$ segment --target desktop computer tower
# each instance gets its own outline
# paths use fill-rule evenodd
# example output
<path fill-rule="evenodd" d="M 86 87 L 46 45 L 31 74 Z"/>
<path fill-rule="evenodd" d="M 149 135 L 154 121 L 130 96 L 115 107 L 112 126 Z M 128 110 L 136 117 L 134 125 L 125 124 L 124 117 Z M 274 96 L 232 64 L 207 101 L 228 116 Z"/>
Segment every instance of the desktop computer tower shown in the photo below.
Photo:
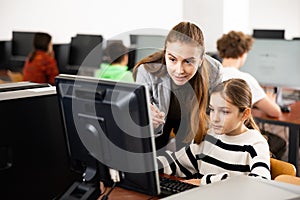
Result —
<path fill-rule="evenodd" d="M 55 87 L 49 87 L 45 88 L 39 88 L 27 90 L 20 90 L 0 93 L 0 118 L 1 122 L 0 141 L 0 199 L 54 199 L 63 194 L 72 183 L 80 178 L 71 169 L 69 164 L 67 147 L 56 94 Z"/>

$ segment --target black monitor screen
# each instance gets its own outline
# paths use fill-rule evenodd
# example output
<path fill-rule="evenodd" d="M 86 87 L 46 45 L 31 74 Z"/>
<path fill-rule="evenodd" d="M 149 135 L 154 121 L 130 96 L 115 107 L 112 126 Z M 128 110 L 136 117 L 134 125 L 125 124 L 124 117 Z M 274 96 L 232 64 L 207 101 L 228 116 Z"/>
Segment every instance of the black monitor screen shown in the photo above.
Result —
<path fill-rule="evenodd" d="M 100 35 L 87 35 L 79 34 L 75 36 L 77 37 L 72 37 L 71 39 L 70 50 L 69 61 L 69 65 L 74 65 L 78 66 L 82 65 L 87 66 L 97 67 L 101 64 L 102 54 L 102 45 L 103 37 Z"/>
<path fill-rule="evenodd" d="M 132 34 L 131 36 L 130 34 L 130 40 L 131 46 L 135 48 L 135 64 L 140 60 L 145 57 L 152 54 L 152 53 L 163 50 L 166 36 L 162 35 L 136 35 Z"/>
<path fill-rule="evenodd" d="M 25 32 L 13 31 L 12 42 L 12 55 L 15 56 L 21 56 L 26 57 L 33 49 L 33 40 L 35 33 L 36 32 Z"/>
<path fill-rule="evenodd" d="M 57 89 L 59 100 L 61 106 L 65 128 L 68 140 L 69 151 L 71 158 L 87 164 L 92 159 L 96 162 L 101 163 L 110 168 L 118 170 L 121 180 L 118 185 L 125 188 L 152 195 L 156 195 L 160 193 L 154 138 L 152 124 L 148 110 L 149 95 L 146 86 L 132 83 L 116 82 L 109 80 L 105 80 L 88 77 L 68 75 L 61 75 L 56 78 Z"/>
<path fill-rule="evenodd" d="M 254 29 L 253 32 L 253 36 L 254 38 L 269 39 L 283 39 L 285 38 L 284 33 L 285 35 L 285 30 L 279 30 L 263 29 Z"/>

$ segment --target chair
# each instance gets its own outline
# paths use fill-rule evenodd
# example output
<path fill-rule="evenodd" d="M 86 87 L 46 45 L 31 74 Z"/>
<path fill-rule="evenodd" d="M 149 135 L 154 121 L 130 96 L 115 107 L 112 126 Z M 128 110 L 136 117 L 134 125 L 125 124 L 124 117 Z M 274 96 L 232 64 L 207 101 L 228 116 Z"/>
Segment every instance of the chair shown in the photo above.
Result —
<path fill-rule="evenodd" d="M 281 175 L 285 175 L 296 176 L 296 169 L 294 165 L 290 163 L 280 160 L 272 158 L 270 158 L 271 170 L 271 179 L 274 180 L 277 176 Z"/>
<path fill-rule="evenodd" d="M 299 185 L 300 187 L 300 177 L 298 177 L 290 175 L 282 174 L 284 175 L 280 175 L 278 176 L 273 180 L 278 181 L 288 183 L 296 185 Z"/>
<path fill-rule="evenodd" d="M 9 70 L 8 70 L 7 74 L 9 77 L 12 83 L 13 82 L 19 82 L 23 81 L 23 74 L 19 72 L 13 72 Z"/>

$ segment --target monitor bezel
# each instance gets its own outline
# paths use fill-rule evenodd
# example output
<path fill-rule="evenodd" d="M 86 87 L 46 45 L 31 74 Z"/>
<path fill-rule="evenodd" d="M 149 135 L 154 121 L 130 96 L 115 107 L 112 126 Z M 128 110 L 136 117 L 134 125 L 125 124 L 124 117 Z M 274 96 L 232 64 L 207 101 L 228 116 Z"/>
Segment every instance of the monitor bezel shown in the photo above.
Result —
<path fill-rule="evenodd" d="M 149 122 L 149 128 L 150 126 L 149 132 L 151 136 L 151 146 L 153 152 L 150 152 L 153 154 L 152 161 L 154 170 L 148 173 L 145 177 L 151 176 L 150 180 L 143 180 L 148 182 L 144 185 L 153 185 L 153 188 L 146 188 L 135 183 L 132 177 L 134 177 L 134 173 L 124 172 L 120 172 L 121 180 L 117 185 L 124 188 L 144 193 L 150 195 L 157 195 L 160 193 L 159 176 L 158 167 L 156 159 L 156 152 L 152 122 L 149 112 L 150 108 L 148 103 L 146 103 L 147 107 L 147 115 Z M 124 87 L 133 88 L 138 88 L 142 89 L 145 95 L 145 101 L 150 102 L 149 94 L 147 86 L 145 85 L 134 83 L 117 82 L 115 81 L 104 79 L 100 79 L 92 77 L 73 75 L 64 74 L 60 74 L 56 79 L 56 84 L 59 101 L 61 107 L 62 113 L 64 116 L 63 105 L 64 107 L 61 97 L 61 90 L 60 86 L 65 83 L 72 84 L 76 84 L 76 83 L 80 85 L 81 83 L 88 84 L 90 83 L 99 85 L 100 84 L 113 86 L 117 84 L 121 84 L 123 88 Z M 143 176 L 143 173 L 137 173 L 136 176 Z M 70 136 L 66 133 L 67 141 L 69 141 L 68 137 Z M 64 122 L 66 132 L 67 131 L 67 126 Z M 70 151 L 70 144 L 68 144 L 68 147 Z M 64 120 L 66 118 L 63 116 Z M 101 163 L 104 164 L 106 163 Z"/>

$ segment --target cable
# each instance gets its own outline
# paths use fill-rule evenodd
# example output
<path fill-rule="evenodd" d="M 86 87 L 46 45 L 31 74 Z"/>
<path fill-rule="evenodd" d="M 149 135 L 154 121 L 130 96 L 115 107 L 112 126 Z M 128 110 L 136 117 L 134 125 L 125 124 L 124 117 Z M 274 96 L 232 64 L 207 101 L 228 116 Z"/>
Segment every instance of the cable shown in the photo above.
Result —
<path fill-rule="evenodd" d="M 101 198 L 101 200 L 108 200 L 108 198 L 113 189 L 116 187 L 116 182 L 114 182 L 108 193 Z"/>

